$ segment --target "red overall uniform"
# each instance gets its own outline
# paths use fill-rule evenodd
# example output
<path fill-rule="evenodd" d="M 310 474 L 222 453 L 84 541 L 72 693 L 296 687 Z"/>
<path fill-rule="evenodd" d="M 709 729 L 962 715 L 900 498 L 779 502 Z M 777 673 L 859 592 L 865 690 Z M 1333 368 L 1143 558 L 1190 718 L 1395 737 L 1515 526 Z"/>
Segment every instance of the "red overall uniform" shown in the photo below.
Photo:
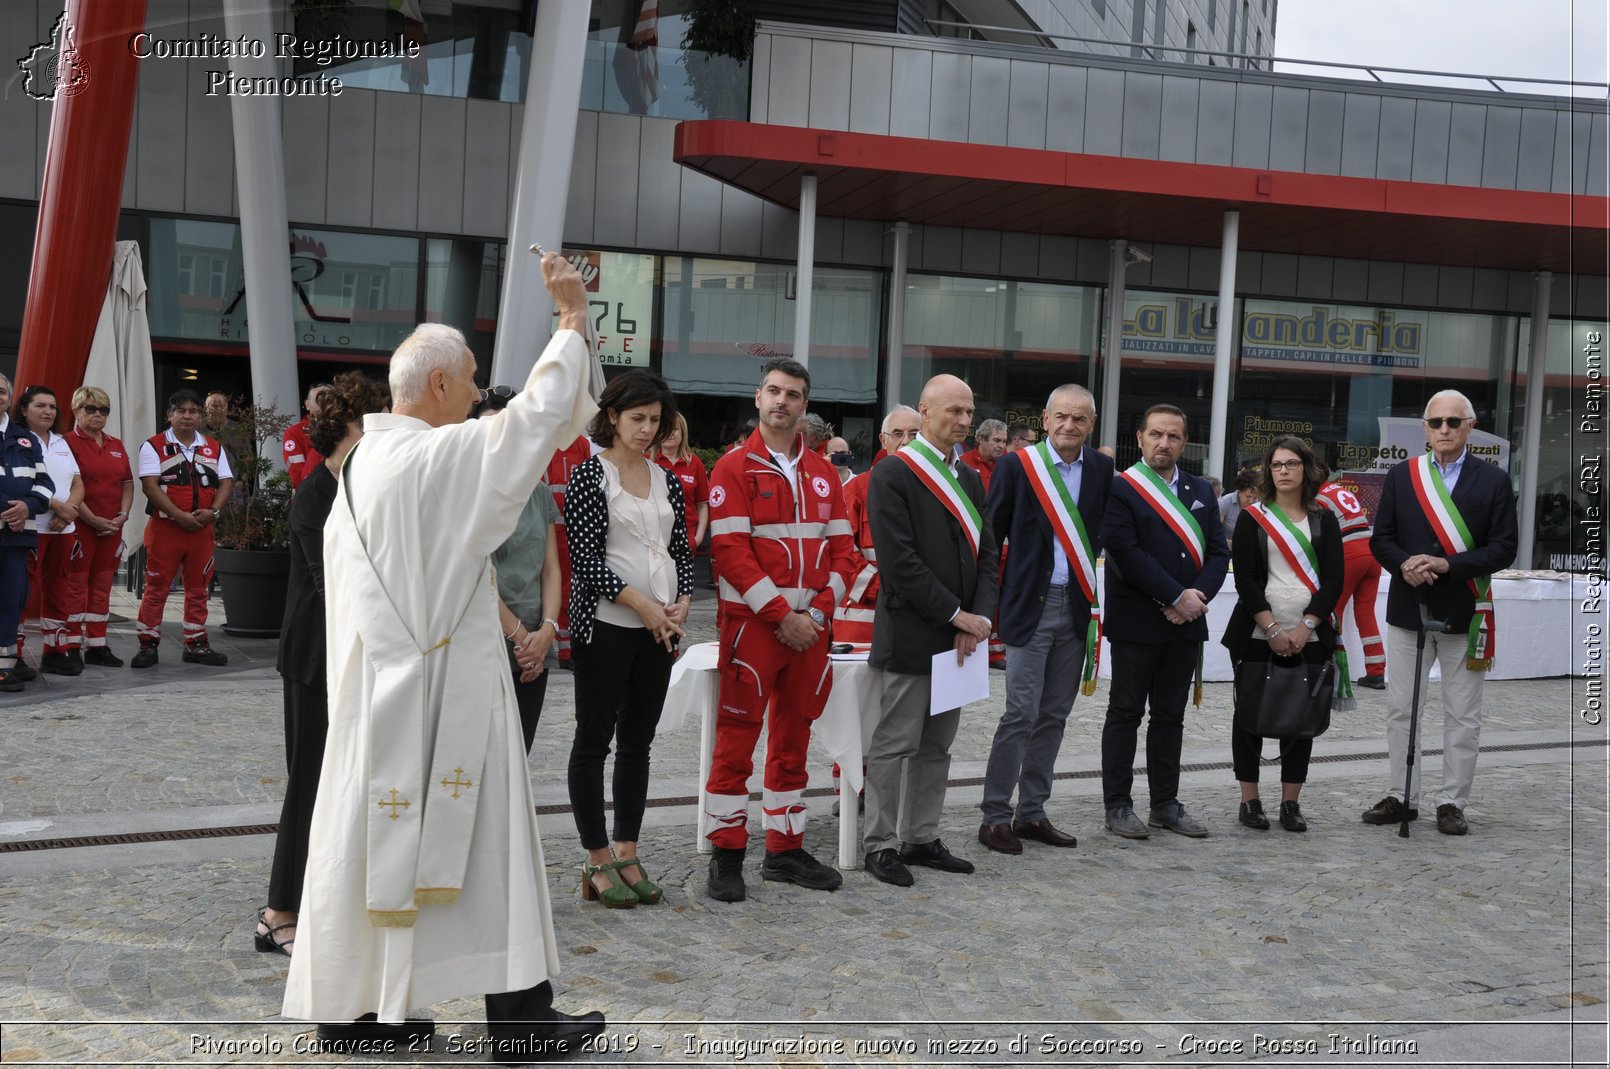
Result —
<path fill-rule="evenodd" d="M 1345 623 L 1345 614 L 1349 599 L 1353 599 L 1353 616 L 1361 638 L 1367 676 L 1383 678 L 1385 673 L 1385 650 L 1376 615 L 1376 607 L 1381 568 L 1369 549 L 1372 526 L 1357 497 L 1336 482 L 1328 482 L 1317 491 L 1317 497 L 1338 517 L 1343 539 L 1345 568 L 1343 588 L 1335 609 L 1338 622 Z"/>
<path fill-rule="evenodd" d="M 137 619 L 137 632 L 142 646 L 159 642 L 163 611 L 173 576 L 182 570 L 184 594 L 183 636 L 186 646 L 207 644 L 208 586 L 214 570 L 214 529 L 211 522 L 190 533 L 153 506 L 148 505 L 150 520 L 145 528 L 144 543 L 147 553 L 144 593 Z M 198 432 L 189 456 L 170 431 L 149 438 L 142 448 L 153 450 L 159 466 L 158 483 L 175 506 L 186 512 L 213 508 L 218 482 L 231 476 L 219 442 Z M 141 472 L 149 476 L 149 456 L 142 458 Z"/>
<path fill-rule="evenodd" d="M 686 516 L 687 534 L 691 550 L 696 553 L 699 547 L 695 539 L 698 528 L 698 506 L 709 502 L 709 477 L 703 461 L 695 454 L 689 452 L 680 460 L 674 462 L 656 449 L 653 459 L 661 467 L 676 474 L 682 484 Z"/>
<path fill-rule="evenodd" d="M 996 461 L 983 461 L 976 448 L 963 454 L 958 460 L 979 474 L 986 496 L 989 490 L 990 481 Z M 1005 670 L 1005 645 L 993 628 L 988 643 L 988 655 L 991 666 Z M 1007 548 L 1003 541 L 1001 548 L 1000 575 L 1004 575 Z"/>
<path fill-rule="evenodd" d="M 823 457 L 801 446 L 793 480 L 777 465 L 757 429 L 742 450 L 727 453 L 715 466 L 710 497 L 712 552 L 720 573 L 720 595 L 724 608 L 720 642 L 719 708 L 713 757 L 704 799 L 714 847 L 743 850 L 747 844 L 748 786 L 757 739 L 770 706 L 762 807 L 767 852 L 778 853 L 801 848 L 806 818 L 806 756 L 811 724 L 821 715 L 832 686 L 828 632 L 804 651 L 791 650 L 776 638 L 776 629 L 789 613 L 814 608 L 830 618 L 853 573 L 853 544 L 836 469 Z"/>
<path fill-rule="evenodd" d="M 297 488 L 325 458 L 313 447 L 308 432 L 309 419 L 304 418 L 287 429 L 283 437 L 284 462 L 293 489 Z"/>
<path fill-rule="evenodd" d="M 88 648 L 105 647 L 109 612 L 109 593 L 124 552 L 123 530 L 119 528 L 109 535 L 98 535 L 80 519 L 74 534 L 73 568 L 69 574 L 67 631 L 69 646 L 83 645 Z M 79 464 L 84 493 L 83 506 L 96 517 L 109 520 L 122 510 L 123 486 L 133 478 L 129 457 L 121 440 L 103 433 L 100 446 L 74 426 L 65 436 Z"/>
<path fill-rule="evenodd" d="M 564 518 L 564 500 L 571 473 L 593 454 L 593 446 L 589 439 L 582 435 L 564 449 L 555 453 L 546 471 L 545 479 L 552 493 L 558 514 L 555 525 L 557 540 L 557 551 L 561 569 L 561 600 L 556 618 L 558 626 L 555 647 L 560 664 L 569 665 L 571 661 L 571 649 L 568 611 L 571 597 L 572 567 Z"/>
<path fill-rule="evenodd" d="M 833 638 L 835 642 L 846 642 L 869 648 L 872 640 L 873 623 L 878 591 L 880 586 L 870 524 L 867 519 L 867 492 L 870 480 L 870 472 L 855 475 L 841 487 L 853 541 L 852 557 L 853 567 L 848 590 L 834 610 Z"/>

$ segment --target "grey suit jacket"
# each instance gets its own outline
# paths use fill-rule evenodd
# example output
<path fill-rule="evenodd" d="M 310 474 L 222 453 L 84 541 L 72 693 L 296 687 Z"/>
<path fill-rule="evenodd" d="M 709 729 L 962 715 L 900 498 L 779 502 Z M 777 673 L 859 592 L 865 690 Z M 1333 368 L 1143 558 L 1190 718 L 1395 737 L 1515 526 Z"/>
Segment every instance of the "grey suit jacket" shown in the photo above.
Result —
<path fill-rule="evenodd" d="M 870 663 L 875 668 L 910 674 L 930 675 L 933 655 L 953 648 L 957 632 L 950 622 L 958 609 L 992 618 L 997 605 L 999 550 L 985 506 L 985 495 L 980 477 L 966 465 L 958 465 L 957 478 L 983 519 L 981 541 L 976 560 L 960 524 L 899 456 L 892 456 L 872 469 L 868 476 L 867 513 L 878 558 L 880 589 L 877 600 Z"/>

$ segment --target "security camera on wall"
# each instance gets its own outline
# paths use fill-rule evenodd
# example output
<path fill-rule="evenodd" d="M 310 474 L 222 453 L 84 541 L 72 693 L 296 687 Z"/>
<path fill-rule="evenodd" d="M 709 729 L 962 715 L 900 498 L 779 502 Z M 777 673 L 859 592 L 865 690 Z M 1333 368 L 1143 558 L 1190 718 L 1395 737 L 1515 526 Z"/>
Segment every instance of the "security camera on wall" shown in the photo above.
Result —
<path fill-rule="evenodd" d="M 1131 246 L 1127 250 L 1127 261 L 1132 264 L 1152 262 L 1153 256 L 1149 253 L 1137 247 Z"/>

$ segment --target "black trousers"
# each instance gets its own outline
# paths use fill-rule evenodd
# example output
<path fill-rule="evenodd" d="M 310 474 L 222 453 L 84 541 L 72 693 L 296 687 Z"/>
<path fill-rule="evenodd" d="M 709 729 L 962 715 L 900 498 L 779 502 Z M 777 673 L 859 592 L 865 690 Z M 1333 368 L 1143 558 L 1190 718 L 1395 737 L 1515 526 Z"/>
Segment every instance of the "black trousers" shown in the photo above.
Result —
<path fill-rule="evenodd" d="M 1175 640 L 1160 644 L 1111 640 L 1110 644 L 1112 671 L 1110 697 L 1102 737 L 1103 800 L 1107 809 L 1134 805 L 1131 793 L 1138 731 L 1142 719 L 1150 714 L 1146 736 L 1146 765 L 1152 809 L 1177 801 L 1185 708 L 1195 670 L 1200 641 Z"/>
<path fill-rule="evenodd" d="M 323 686 L 313 688 L 285 677 L 283 681 L 284 724 L 288 771 L 287 785 L 273 857 L 267 905 L 278 911 L 299 912 L 308 851 L 309 831 L 319 782 L 328 726 L 327 692 Z"/>
<path fill-rule="evenodd" d="M 1232 756 L 1235 778 L 1241 782 L 1258 782 L 1263 737 L 1242 730 L 1232 718 Z M 1312 738 L 1290 739 L 1279 739 L 1282 783 L 1300 784 L 1305 782 L 1313 746 Z M 1323 642 L 1308 642 L 1295 657 L 1272 656 L 1276 664 L 1295 665 L 1305 661 L 1310 664 L 1322 664 L 1331 654 Z M 1272 655 L 1268 642 L 1260 640 L 1247 642 L 1245 662 L 1267 663 Z"/>
<path fill-rule="evenodd" d="M 591 851 L 609 846 L 604 817 L 603 768 L 613 739 L 616 747 L 613 779 L 614 841 L 637 842 L 647 797 L 651 745 L 662 710 L 674 657 L 644 628 L 621 627 L 595 620 L 590 641 L 573 648 L 576 691 L 576 730 L 568 767 L 568 786 L 573 814 L 582 846 Z"/>
<path fill-rule="evenodd" d="M 526 752 L 530 753 L 545 698 L 550 669 L 546 669 L 530 683 L 520 682 L 521 671 L 516 661 L 512 645 L 507 651 L 512 676 Z"/>

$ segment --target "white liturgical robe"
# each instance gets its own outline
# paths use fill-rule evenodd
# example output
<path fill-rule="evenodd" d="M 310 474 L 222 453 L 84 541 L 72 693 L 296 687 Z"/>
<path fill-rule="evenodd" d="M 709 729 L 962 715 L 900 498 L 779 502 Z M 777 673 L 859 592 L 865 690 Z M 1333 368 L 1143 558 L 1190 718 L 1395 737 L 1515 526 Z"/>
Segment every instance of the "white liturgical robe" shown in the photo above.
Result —
<path fill-rule="evenodd" d="M 402 1022 L 408 1010 L 456 997 L 525 990 L 557 972 L 550 906 L 522 736 L 487 556 L 509 536 L 556 447 L 574 440 L 597 409 L 589 394 L 590 352 L 579 334 L 562 330 L 552 339 L 517 398 L 493 417 L 436 428 L 410 416 L 367 415 L 364 436 L 349 458 L 325 533 L 329 727 L 312 828 L 297 934 L 283 1008 L 286 1017 L 342 1023 L 374 1011 L 382 1022 Z"/>

